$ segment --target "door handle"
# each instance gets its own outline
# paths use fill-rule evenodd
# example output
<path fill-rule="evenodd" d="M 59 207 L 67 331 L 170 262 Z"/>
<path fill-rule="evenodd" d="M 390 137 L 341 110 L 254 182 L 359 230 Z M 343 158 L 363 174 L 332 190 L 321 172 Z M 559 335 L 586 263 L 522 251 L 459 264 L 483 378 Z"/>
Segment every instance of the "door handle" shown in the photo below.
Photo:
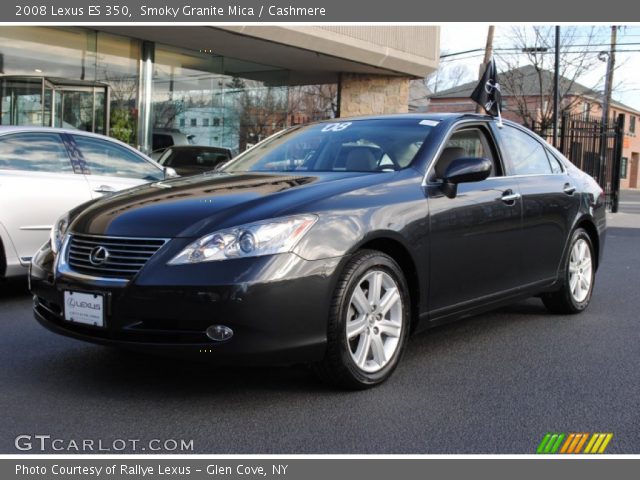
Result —
<path fill-rule="evenodd" d="M 576 187 L 567 183 L 566 182 L 563 188 L 563 192 L 568 195 L 574 195 L 572 194 L 576 191 Z"/>
<path fill-rule="evenodd" d="M 98 188 L 94 189 L 94 192 L 99 193 L 106 194 L 110 193 L 114 193 L 116 190 L 116 189 L 108 185 L 100 185 Z"/>
<path fill-rule="evenodd" d="M 513 192 L 511 189 L 507 189 L 509 190 L 504 191 L 501 197 L 502 202 L 509 205 L 514 205 L 517 200 L 521 198 L 521 194 Z"/>

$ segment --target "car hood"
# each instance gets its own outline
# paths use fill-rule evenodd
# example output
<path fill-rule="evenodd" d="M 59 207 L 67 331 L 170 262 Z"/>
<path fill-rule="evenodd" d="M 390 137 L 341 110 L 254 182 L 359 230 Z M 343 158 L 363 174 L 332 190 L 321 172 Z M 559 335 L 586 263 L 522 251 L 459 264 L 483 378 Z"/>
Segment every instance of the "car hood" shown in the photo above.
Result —
<path fill-rule="evenodd" d="M 70 227 L 71 232 L 97 235 L 158 238 L 197 237 L 219 229 L 289 214 L 306 212 L 304 205 L 320 198 L 364 187 L 380 181 L 387 174 L 373 173 L 315 173 L 311 175 L 251 173 L 214 173 L 147 184 L 129 189 L 99 200 L 75 212 Z"/>

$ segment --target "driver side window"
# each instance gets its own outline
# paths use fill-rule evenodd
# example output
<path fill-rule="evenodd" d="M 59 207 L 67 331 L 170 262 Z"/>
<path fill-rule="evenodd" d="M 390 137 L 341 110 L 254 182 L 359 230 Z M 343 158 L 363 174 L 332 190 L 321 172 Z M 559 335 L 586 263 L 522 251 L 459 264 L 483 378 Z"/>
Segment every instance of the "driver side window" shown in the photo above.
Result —
<path fill-rule="evenodd" d="M 450 164 L 456 159 L 466 157 L 485 158 L 491 161 L 492 165 L 490 176 L 497 176 L 502 175 L 502 170 L 499 163 L 494 155 L 485 132 L 479 128 L 470 128 L 454 132 L 445 145 L 439 157 L 435 166 L 435 174 L 436 178 L 442 178 Z"/>

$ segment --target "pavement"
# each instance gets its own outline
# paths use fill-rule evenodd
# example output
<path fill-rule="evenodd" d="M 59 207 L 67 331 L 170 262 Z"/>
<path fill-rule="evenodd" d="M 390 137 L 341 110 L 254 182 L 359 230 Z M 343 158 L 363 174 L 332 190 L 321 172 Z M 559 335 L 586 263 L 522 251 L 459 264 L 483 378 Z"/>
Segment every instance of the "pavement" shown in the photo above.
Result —
<path fill-rule="evenodd" d="M 619 213 L 611 216 L 603 263 L 598 273 L 592 303 L 586 312 L 576 316 L 549 315 L 539 300 L 532 299 L 486 314 L 437 328 L 413 338 L 397 371 L 387 383 L 364 392 L 341 392 L 321 384 L 304 368 L 218 368 L 205 364 L 133 354 L 68 339 L 48 332 L 33 320 L 30 300 L 24 281 L 0 285 L 0 408 L 4 416 L 0 429 L 0 453 L 17 453 L 14 438 L 19 435 L 49 435 L 66 441 L 92 439 L 113 445 L 113 439 L 193 439 L 193 452 L 226 454 L 399 453 L 533 453 L 546 432 L 612 432 L 614 436 L 606 453 L 640 453 L 640 248 L 640 192 L 624 191 Z"/>

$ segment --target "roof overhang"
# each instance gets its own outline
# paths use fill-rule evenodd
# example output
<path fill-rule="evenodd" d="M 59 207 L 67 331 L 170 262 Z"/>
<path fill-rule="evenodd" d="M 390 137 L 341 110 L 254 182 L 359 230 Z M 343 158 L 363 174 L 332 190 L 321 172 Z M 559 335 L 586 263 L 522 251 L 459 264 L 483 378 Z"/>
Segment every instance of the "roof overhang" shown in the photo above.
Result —
<path fill-rule="evenodd" d="M 218 55 L 275 67 L 289 71 L 289 84 L 314 84 L 335 82 L 339 72 L 417 77 L 423 77 L 435 70 L 438 64 L 438 54 L 436 49 L 430 58 L 388 47 L 382 47 L 371 42 L 313 28 L 276 26 L 135 26 L 117 26 L 103 25 L 95 28 L 101 31 L 127 36 L 193 50 L 209 50 Z M 244 77 L 260 79 L 259 72 L 244 72 Z M 435 26 L 431 35 L 436 37 L 440 34 Z M 439 43 L 437 37 L 433 42 L 437 49 Z"/>

